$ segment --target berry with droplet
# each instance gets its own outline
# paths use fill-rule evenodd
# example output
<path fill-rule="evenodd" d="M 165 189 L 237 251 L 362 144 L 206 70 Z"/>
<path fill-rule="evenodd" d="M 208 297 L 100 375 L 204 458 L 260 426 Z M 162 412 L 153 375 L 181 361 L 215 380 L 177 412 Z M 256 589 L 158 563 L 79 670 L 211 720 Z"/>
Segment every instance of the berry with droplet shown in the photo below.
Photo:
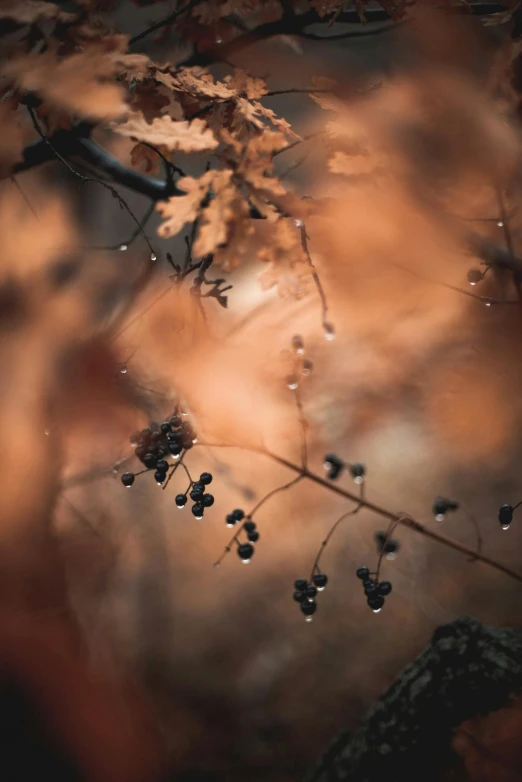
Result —
<path fill-rule="evenodd" d="M 180 509 L 184 507 L 186 504 L 187 500 L 187 496 L 184 494 L 177 494 L 175 500 L 176 506 Z"/>
<path fill-rule="evenodd" d="M 315 586 L 316 586 L 318 590 L 323 590 L 325 587 L 328 581 L 326 574 L 320 573 L 316 573 L 313 577 L 313 582 Z"/>
<path fill-rule="evenodd" d="M 310 616 L 314 614 L 317 608 L 317 603 L 307 600 L 300 604 L 301 610 L 305 616 Z"/>
<path fill-rule="evenodd" d="M 204 512 L 204 508 L 202 504 L 198 502 L 192 506 L 192 512 L 195 517 L 199 519 L 203 517 Z"/>
<path fill-rule="evenodd" d="M 254 546 L 249 543 L 243 543 L 238 546 L 237 551 L 239 557 L 245 562 L 249 562 L 252 557 L 254 553 Z"/>
<path fill-rule="evenodd" d="M 260 537 L 259 531 L 255 530 L 256 531 L 249 532 L 247 536 L 249 541 L 254 543 L 258 541 Z"/>
<path fill-rule="evenodd" d="M 135 478 L 134 474 L 130 472 L 126 472 L 121 476 L 121 480 L 124 486 L 126 487 L 130 487 L 134 484 Z"/>

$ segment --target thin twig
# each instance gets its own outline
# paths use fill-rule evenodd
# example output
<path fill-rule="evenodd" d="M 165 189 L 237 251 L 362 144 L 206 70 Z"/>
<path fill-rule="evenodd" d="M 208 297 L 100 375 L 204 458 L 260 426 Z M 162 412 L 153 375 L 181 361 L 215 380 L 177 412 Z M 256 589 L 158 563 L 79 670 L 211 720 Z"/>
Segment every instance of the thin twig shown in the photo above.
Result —
<path fill-rule="evenodd" d="M 121 208 L 125 209 L 138 227 L 139 231 L 147 244 L 152 255 L 155 255 L 153 248 L 148 237 L 143 230 L 138 219 L 125 201 L 114 187 L 102 180 L 82 175 L 52 146 L 51 142 L 41 129 L 32 107 L 29 105 L 26 105 L 35 129 L 42 139 L 52 150 L 54 154 L 67 168 L 72 174 L 80 179 L 82 185 L 88 182 L 94 182 L 107 189 L 118 202 Z"/>

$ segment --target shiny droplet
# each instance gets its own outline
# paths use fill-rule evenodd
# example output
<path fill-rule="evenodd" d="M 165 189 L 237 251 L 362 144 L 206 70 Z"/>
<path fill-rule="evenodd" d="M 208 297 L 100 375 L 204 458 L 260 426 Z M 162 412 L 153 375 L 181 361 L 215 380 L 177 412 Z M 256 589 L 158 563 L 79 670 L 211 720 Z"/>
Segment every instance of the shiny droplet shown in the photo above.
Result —
<path fill-rule="evenodd" d="M 394 552 L 390 552 L 386 555 L 386 559 L 390 561 L 394 560 L 396 558 L 397 554 Z"/>
<path fill-rule="evenodd" d="M 446 514 L 442 513 L 440 513 L 435 516 L 436 521 L 441 522 L 445 520 L 445 518 Z"/>
<path fill-rule="evenodd" d="M 492 303 L 491 300 L 491 299 L 485 301 L 485 306 L 490 307 Z"/>
<path fill-rule="evenodd" d="M 325 323 L 324 326 L 325 339 L 328 341 L 333 341 L 335 338 L 335 330 L 333 326 L 329 323 Z"/>
<path fill-rule="evenodd" d="M 356 476 L 354 479 L 354 483 L 359 485 L 363 483 L 364 481 L 364 477 L 362 476 Z"/>
<path fill-rule="evenodd" d="M 127 372 L 127 367 L 128 366 L 124 365 L 120 368 L 120 373 L 122 374 L 126 374 Z"/>
<path fill-rule="evenodd" d="M 504 226 L 504 222 L 501 220 L 497 222 L 497 226 L 501 228 L 502 227 Z"/>
<path fill-rule="evenodd" d="M 119 251 L 126 251 L 128 248 L 129 247 L 125 244 L 121 244 L 119 248 Z"/>
<path fill-rule="evenodd" d="M 48 436 L 50 435 L 50 429 L 45 429 L 44 432 L 45 435 Z"/>
<path fill-rule="evenodd" d="M 306 618 L 305 616 L 305 620 L 307 623 L 311 623 L 313 621 L 313 617 L 311 616 L 307 616 Z"/>
<path fill-rule="evenodd" d="M 251 560 L 249 559 L 244 559 L 242 560 L 243 564 L 247 564 L 251 562 Z"/>
<path fill-rule="evenodd" d="M 195 516 L 195 518 L 198 520 L 200 520 L 204 517 L 202 516 Z"/>
<path fill-rule="evenodd" d="M 213 565 L 214 568 L 219 568 L 221 564 L 220 562 L 215 562 Z"/>
<path fill-rule="evenodd" d="M 373 613 L 378 613 L 383 609 L 379 608 L 376 608 L 378 609 L 372 609 L 373 611 Z"/>
<path fill-rule="evenodd" d="M 154 262 L 157 260 L 157 256 L 152 252 L 150 258 L 151 261 Z"/>
<path fill-rule="evenodd" d="M 475 286 L 476 284 L 476 282 L 472 281 L 471 280 L 469 284 L 472 286 Z"/>
<path fill-rule="evenodd" d="M 509 529 L 510 528 L 510 524 L 503 524 L 505 525 L 501 525 L 501 529 L 505 531 Z"/>
<path fill-rule="evenodd" d="M 295 222 L 296 227 L 300 228 L 301 227 L 303 226 L 303 221 L 299 219 L 296 219 Z"/>

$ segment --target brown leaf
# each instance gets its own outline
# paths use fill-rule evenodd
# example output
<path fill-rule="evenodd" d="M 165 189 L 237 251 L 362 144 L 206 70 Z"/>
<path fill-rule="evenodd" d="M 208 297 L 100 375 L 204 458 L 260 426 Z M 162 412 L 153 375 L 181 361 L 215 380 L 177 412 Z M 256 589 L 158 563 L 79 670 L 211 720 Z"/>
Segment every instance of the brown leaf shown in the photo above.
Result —
<path fill-rule="evenodd" d="M 199 211 L 201 203 L 212 185 L 216 171 L 208 171 L 198 179 L 187 177 L 181 178 L 178 183 L 179 188 L 188 195 L 172 197 L 167 201 L 157 203 L 157 209 L 166 220 L 158 227 L 158 234 L 165 238 L 173 236 L 180 232 L 184 225 L 195 220 Z"/>
<path fill-rule="evenodd" d="M 57 106 L 78 115 L 100 119 L 115 118 L 121 116 L 126 110 L 122 89 L 117 84 L 106 81 L 113 75 L 114 65 L 110 58 L 89 50 L 59 60 L 53 52 L 47 51 L 40 55 L 33 54 L 12 60 L 3 66 L 3 75 L 14 81 L 18 88 L 29 91 L 36 91 L 44 98 Z"/>
<path fill-rule="evenodd" d="M 241 206 L 243 199 L 238 198 L 237 192 L 231 184 L 232 172 L 228 170 L 216 171 L 212 182 L 212 186 L 215 196 L 204 210 L 198 238 L 194 246 L 195 255 L 201 257 L 216 250 L 220 244 L 227 242 L 229 225 L 241 217 Z"/>
<path fill-rule="evenodd" d="M 32 24 L 45 20 L 54 19 L 64 22 L 68 22 L 72 21 L 76 18 L 75 14 L 61 11 L 58 6 L 53 3 L 36 0 L 0 0 L 0 19 L 7 18 L 17 22 L 23 25 Z"/>
<path fill-rule="evenodd" d="M 157 117 L 149 124 L 140 112 L 132 112 L 120 123 L 111 125 L 113 130 L 122 135 L 128 136 L 155 145 L 162 145 L 171 150 L 181 150 L 185 152 L 195 152 L 211 150 L 216 148 L 218 144 L 211 130 L 207 128 L 203 120 L 197 119 L 191 121 L 175 121 L 168 115 Z"/>

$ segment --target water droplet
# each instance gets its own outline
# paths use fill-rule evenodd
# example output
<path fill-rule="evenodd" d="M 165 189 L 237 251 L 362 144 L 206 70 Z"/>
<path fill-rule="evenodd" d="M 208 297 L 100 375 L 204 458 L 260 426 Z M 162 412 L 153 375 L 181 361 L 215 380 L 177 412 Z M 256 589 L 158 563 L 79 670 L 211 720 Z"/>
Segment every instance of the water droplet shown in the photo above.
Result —
<path fill-rule="evenodd" d="M 50 429 L 45 429 L 44 432 L 45 435 L 48 436 L 50 435 Z"/>
<path fill-rule="evenodd" d="M 317 587 L 317 591 L 320 592 L 324 591 L 325 587 Z"/>
<path fill-rule="evenodd" d="M 176 461 L 180 458 L 180 454 L 171 454 L 172 461 Z"/>
<path fill-rule="evenodd" d="M 502 227 L 504 226 L 504 222 L 501 220 L 497 222 L 497 226 L 501 228 Z"/>
<path fill-rule="evenodd" d="M 489 299 L 485 301 L 485 306 L 490 307 L 492 303 L 491 299 Z"/>
<path fill-rule="evenodd" d="M 335 331 L 333 326 L 329 323 L 325 323 L 324 326 L 325 339 L 328 341 L 333 341 L 335 338 Z"/>
<path fill-rule="evenodd" d="M 243 564 L 247 564 L 251 562 L 251 560 L 249 559 L 244 559 L 242 560 Z"/>
<path fill-rule="evenodd" d="M 119 251 L 126 251 L 128 248 L 129 247 L 125 244 L 121 244 L 119 248 Z"/>
<path fill-rule="evenodd" d="M 114 466 L 112 470 L 113 474 L 118 474 L 119 470 L 118 466 Z M 126 487 L 129 488 L 131 487 Z"/>
<path fill-rule="evenodd" d="M 438 514 L 436 514 L 435 519 L 436 521 L 441 522 L 445 520 L 446 513 L 440 513 Z"/>
<path fill-rule="evenodd" d="M 220 562 L 215 562 L 213 565 L 214 568 L 219 568 L 221 564 Z"/>
<path fill-rule="evenodd" d="M 307 616 L 305 619 L 305 620 L 307 623 L 311 623 L 313 621 L 313 617 L 311 616 Z"/>
<path fill-rule="evenodd" d="M 299 219 L 296 219 L 295 222 L 296 227 L 300 228 L 301 227 L 303 226 L 303 221 Z"/>
<path fill-rule="evenodd" d="M 376 608 L 378 609 L 372 609 L 374 613 L 379 613 L 381 610 L 381 608 Z"/>
<path fill-rule="evenodd" d="M 216 40 L 216 44 L 221 44 L 222 42 L 222 38 L 220 37 L 218 37 L 214 40 Z"/>
<path fill-rule="evenodd" d="M 122 365 L 120 369 L 120 373 L 122 374 L 126 374 L 127 372 L 127 367 L 126 365 Z"/>
<path fill-rule="evenodd" d="M 502 530 L 506 531 L 507 530 L 509 529 L 510 525 L 511 524 L 503 524 L 505 525 L 501 525 Z"/>
<path fill-rule="evenodd" d="M 198 520 L 200 520 L 204 517 L 202 516 L 195 516 L 195 518 Z"/>
<path fill-rule="evenodd" d="M 198 438 L 197 437 L 193 439 L 192 438 L 192 443 L 195 444 L 198 442 Z"/>
<path fill-rule="evenodd" d="M 157 260 L 157 256 L 152 252 L 150 258 L 151 261 L 154 262 Z"/>
<path fill-rule="evenodd" d="M 354 479 L 354 483 L 359 485 L 363 483 L 364 481 L 364 477 L 362 476 L 356 476 Z"/>
<path fill-rule="evenodd" d="M 469 283 L 471 286 L 475 286 L 476 284 L 476 282 L 469 281 L 471 282 Z"/>
<path fill-rule="evenodd" d="M 394 560 L 396 558 L 397 554 L 394 552 L 390 552 L 386 555 L 386 559 L 390 561 Z"/>

